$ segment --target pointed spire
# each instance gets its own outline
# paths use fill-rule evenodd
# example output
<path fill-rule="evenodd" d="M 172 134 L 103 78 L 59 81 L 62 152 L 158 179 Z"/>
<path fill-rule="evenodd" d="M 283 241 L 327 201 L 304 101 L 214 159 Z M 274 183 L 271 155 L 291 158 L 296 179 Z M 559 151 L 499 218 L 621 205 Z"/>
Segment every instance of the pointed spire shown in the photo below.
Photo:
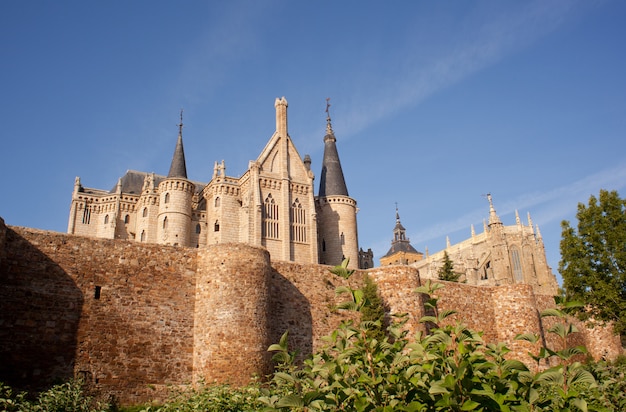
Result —
<path fill-rule="evenodd" d="M 536 226 L 537 240 L 541 242 L 542 240 L 542 236 L 540 232 L 539 226 L 538 225 Z"/>
<path fill-rule="evenodd" d="M 521 226 L 521 222 L 518 211 L 516 208 L 515 210 L 516 224 L 519 226 Z"/>
<path fill-rule="evenodd" d="M 530 212 L 529 211 L 527 215 L 528 217 L 528 225 L 531 231 L 531 233 L 534 233 L 534 229 L 533 222 L 531 218 Z"/>
<path fill-rule="evenodd" d="M 425 248 L 425 257 L 428 258 L 429 256 L 429 251 L 427 245 Z"/>
<path fill-rule="evenodd" d="M 446 247 L 448 250 L 451 246 L 450 240 L 448 235 L 447 237 L 446 235 Z"/>
<path fill-rule="evenodd" d="M 498 216 L 493 205 L 492 198 L 491 194 L 489 192 L 486 196 L 489 202 L 490 209 L 489 212 L 489 226 L 497 224 L 501 224 L 500 218 Z"/>
<path fill-rule="evenodd" d="M 183 111 L 181 108 L 178 138 L 171 165 L 167 178 L 187 178 L 186 166 L 184 153 L 182 137 L 183 121 L 182 122 L 183 115 Z"/>
<path fill-rule="evenodd" d="M 320 180 L 319 197 L 331 196 L 336 195 L 349 196 L 341 166 L 338 153 L 336 146 L 336 139 L 332 128 L 329 110 L 330 105 L 328 97 L 326 106 L 327 120 L 326 134 L 324 138 L 324 142 L 325 146 Z"/>
<path fill-rule="evenodd" d="M 475 224 L 471 224 L 471 236 L 474 237 L 476 236 L 474 225 Z"/>

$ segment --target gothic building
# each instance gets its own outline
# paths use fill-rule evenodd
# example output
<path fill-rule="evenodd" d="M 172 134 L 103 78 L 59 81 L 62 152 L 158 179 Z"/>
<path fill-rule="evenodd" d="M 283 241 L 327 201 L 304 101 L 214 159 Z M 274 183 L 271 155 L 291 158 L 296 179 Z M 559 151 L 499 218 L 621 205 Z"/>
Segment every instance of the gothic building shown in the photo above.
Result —
<path fill-rule="evenodd" d="M 398 210 L 396 207 L 396 224 L 393 231 L 394 236 L 392 242 L 391 247 L 387 253 L 382 257 L 380 259 L 381 266 L 396 265 L 408 265 L 417 262 L 423 258 L 423 254 L 419 252 L 410 244 L 410 240 L 406 236 L 406 230 L 401 224 Z"/>
<path fill-rule="evenodd" d="M 314 173 L 310 170 L 311 160 L 308 154 L 303 158 L 299 155 L 287 131 L 287 102 L 284 97 L 275 100 L 276 118 L 276 130 L 257 159 L 250 162 L 247 171 L 239 178 L 227 176 L 225 162 L 215 163 L 212 179 L 207 183 L 188 180 L 187 176 L 182 135 L 182 114 L 176 145 L 168 176 L 129 170 L 111 191 L 83 187 L 78 176 L 74 184 L 68 228 L 70 234 L 201 248 L 211 244 L 236 242 L 265 247 L 270 252 L 272 259 L 305 263 L 339 264 L 344 258 L 349 258 L 351 267 L 373 267 L 373 253 L 359 250 L 357 231 L 357 202 L 348 194 L 329 114 L 324 139 L 324 151 L 318 196 L 314 196 Z"/>
<path fill-rule="evenodd" d="M 410 244 L 397 212 L 392 247 L 386 255 L 380 258 L 381 266 L 402 264 L 417 268 L 421 279 L 437 279 L 439 269 L 443 263 L 445 252 L 454 264 L 454 270 L 462 275 L 460 281 L 473 285 L 495 286 L 520 283 L 529 284 L 540 294 L 556 295 L 558 291 L 558 284 L 555 277 L 547 263 L 544 245 L 538 225 L 535 229 L 528 213 L 528 225 L 522 223 L 516 210 L 516 225 L 504 226 L 494 208 L 491 195 L 487 195 L 489 206 L 489 222 L 484 224 L 484 233 L 476 234 L 472 225 L 470 238 L 452 246 L 448 240 L 446 249 L 431 255 L 427 251 L 423 254 L 415 250 Z"/>

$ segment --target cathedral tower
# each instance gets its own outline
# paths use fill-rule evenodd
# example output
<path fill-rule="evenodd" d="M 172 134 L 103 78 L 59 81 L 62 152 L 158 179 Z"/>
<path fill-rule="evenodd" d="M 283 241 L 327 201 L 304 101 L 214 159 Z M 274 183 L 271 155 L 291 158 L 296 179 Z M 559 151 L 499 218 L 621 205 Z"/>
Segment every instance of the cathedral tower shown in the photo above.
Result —
<path fill-rule="evenodd" d="M 318 209 L 319 247 L 320 264 L 339 265 L 345 257 L 350 259 L 349 267 L 358 269 L 359 261 L 356 212 L 357 214 L 357 202 L 349 196 L 342 169 L 336 145 L 336 138 L 333 131 L 329 111 L 330 104 L 327 103 L 327 125 L 324 140 L 325 145 L 317 204 Z"/>
<path fill-rule="evenodd" d="M 192 199 L 195 189 L 194 184 L 187 179 L 187 175 L 182 137 L 182 110 L 181 113 L 181 122 L 179 126 L 179 134 L 170 169 L 167 178 L 158 185 L 159 204 L 157 222 L 157 243 L 174 245 L 189 246 L 190 239 L 192 204 Z"/>
<path fill-rule="evenodd" d="M 397 206 L 396 208 L 396 223 L 393 232 L 394 236 L 391 247 L 387 253 L 387 254 L 380 258 L 381 266 L 394 265 L 409 265 L 422 259 L 423 254 L 419 252 L 410 244 L 410 240 L 406 236 L 406 230 L 401 223 Z"/>

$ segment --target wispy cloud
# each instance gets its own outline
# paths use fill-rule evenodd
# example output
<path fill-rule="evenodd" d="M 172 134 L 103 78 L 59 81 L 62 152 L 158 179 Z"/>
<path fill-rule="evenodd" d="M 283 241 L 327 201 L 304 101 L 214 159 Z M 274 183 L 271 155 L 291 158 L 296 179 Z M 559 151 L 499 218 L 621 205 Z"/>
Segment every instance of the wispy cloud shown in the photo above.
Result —
<path fill-rule="evenodd" d="M 601 189 L 620 191 L 626 187 L 626 161 L 613 167 L 598 172 L 560 187 L 556 187 L 549 191 L 526 193 L 496 206 L 498 214 L 502 216 L 512 214 L 515 210 L 524 211 L 531 211 L 534 223 L 541 226 L 567 219 L 576 213 L 576 205 L 581 202 L 585 204 L 591 195 L 597 195 Z M 413 244 L 420 245 L 465 230 L 469 237 L 469 224 L 481 222 L 486 216 L 486 207 L 469 212 L 453 220 L 432 225 L 410 236 Z M 482 227 L 476 227 L 477 232 L 482 231 Z"/>
<path fill-rule="evenodd" d="M 517 52 L 560 27 L 564 22 L 572 20 L 581 13 L 581 9 L 588 5 L 580 2 L 564 1 L 536 1 L 523 4 L 522 8 L 498 14 L 486 13 L 471 17 L 473 21 L 464 26 L 461 33 L 456 31 L 454 43 L 441 48 L 441 52 L 433 54 L 425 62 L 420 45 L 423 41 L 408 42 L 413 47 L 401 51 L 390 64 L 400 69 L 391 76 L 386 76 L 387 80 L 375 88 L 367 87 L 367 95 L 361 95 L 361 84 L 353 84 L 355 97 L 352 112 L 338 121 L 338 125 L 349 124 L 343 137 L 347 138 L 358 134 L 371 125 L 409 106 L 416 105 L 435 93 L 448 87 L 497 62 L 507 55 Z M 380 78 L 371 79 L 373 84 L 380 83 Z"/>

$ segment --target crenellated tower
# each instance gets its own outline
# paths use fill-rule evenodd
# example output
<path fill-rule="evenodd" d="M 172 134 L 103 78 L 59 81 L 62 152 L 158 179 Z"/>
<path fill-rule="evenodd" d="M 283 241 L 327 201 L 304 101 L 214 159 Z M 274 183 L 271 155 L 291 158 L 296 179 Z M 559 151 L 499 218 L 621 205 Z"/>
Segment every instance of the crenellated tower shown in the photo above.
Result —
<path fill-rule="evenodd" d="M 350 258 L 350 268 L 358 268 L 359 262 L 359 253 L 357 229 L 357 202 L 349 196 L 342 169 L 336 145 L 336 138 L 332 127 L 329 109 L 330 105 L 327 98 L 327 118 L 326 133 L 324 137 L 324 152 L 317 203 L 319 255 L 321 264 L 337 265 L 341 263 L 343 259 Z"/>
<path fill-rule="evenodd" d="M 159 204 L 157 222 L 157 243 L 173 245 L 189 246 L 192 216 L 192 200 L 195 190 L 195 186 L 187 177 L 186 166 L 183 146 L 182 133 L 183 124 L 181 110 L 181 120 L 177 142 L 168 176 L 158 186 Z"/>

